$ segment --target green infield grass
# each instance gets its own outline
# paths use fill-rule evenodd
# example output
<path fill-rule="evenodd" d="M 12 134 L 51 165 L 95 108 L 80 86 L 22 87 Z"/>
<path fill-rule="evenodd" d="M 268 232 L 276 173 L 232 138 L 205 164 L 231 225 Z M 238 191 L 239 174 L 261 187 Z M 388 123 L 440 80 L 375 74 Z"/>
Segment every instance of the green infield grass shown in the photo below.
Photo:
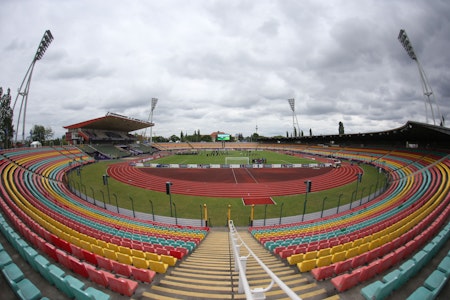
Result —
<path fill-rule="evenodd" d="M 109 164 L 121 162 L 120 160 L 113 160 L 94 163 L 84 166 L 79 175 L 73 171 L 69 176 L 72 185 L 79 188 L 90 197 L 115 205 L 116 198 L 119 207 L 132 210 L 131 199 L 133 199 L 135 211 L 152 213 L 150 199 L 153 204 L 154 215 L 170 216 L 171 211 L 169 201 L 169 196 L 164 192 L 157 192 L 128 185 L 109 177 L 109 188 L 110 196 L 108 200 L 106 185 L 103 185 L 103 177 Z M 251 207 L 243 205 L 241 198 L 226 198 L 206 197 L 172 194 L 172 201 L 176 206 L 177 218 L 200 219 L 201 205 L 206 204 L 208 208 L 208 214 L 209 226 L 226 226 L 228 205 L 231 205 L 231 216 L 236 226 L 247 226 L 250 222 Z M 305 213 L 316 212 L 336 207 L 339 201 L 341 205 L 349 203 L 352 198 L 355 203 L 359 203 L 359 199 L 375 192 L 375 186 L 382 187 L 386 184 L 386 177 L 372 166 L 361 164 L 364 174 L 362 182 L 357 185 L 356 181 L 347 185 L 325 191 L 308 193 Z M 216 163 L 223 164 L 226 157 L 249 156 L 250 160 L 254 158 L 265 158 L 269 164 L 288 163 L 310 163 L 314 160 L 268 151 L 236 151 L 215 155 L 210 152 L 204 151 L 194 155 L 187 154 L 179 155 L 174 155 L 151 161 L 163 164 L 207 164 Z M 305 194 L 272 197 L 277 205 L 256 205 L 254 219 L 276 218 L 303 214 Z"/>

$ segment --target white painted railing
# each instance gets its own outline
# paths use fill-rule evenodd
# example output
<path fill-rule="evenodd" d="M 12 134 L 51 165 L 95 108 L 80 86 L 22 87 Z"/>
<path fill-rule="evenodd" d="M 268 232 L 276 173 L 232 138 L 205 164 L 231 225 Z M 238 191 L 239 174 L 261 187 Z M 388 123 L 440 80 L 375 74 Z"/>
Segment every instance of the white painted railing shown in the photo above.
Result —
<path fill-rule="evenodd" d="M 238 293 L 245 293 L 247 300 L 256 300 L 265 299 L 265 293 L 271 290 L 275 282 L 291 299 L 301 300 L 301 298 L 293 291 L 279 278 L 262 262 L 244 242 L 237 231 L 232 220 L 229 220 L 228 227 L 229 225 L 229 232 L 232 249 L 235 262 L 235 271 L 237 271 L 239 275 Z M 270 284 L 265 288 L 257 288 L 251 289 L 246 276 L 246 266 L 247 260 L 251 255 L 267 274 L 271 279 Z M 240 256 L 240 248 L 243 246 L 248 250 L 248 256 Z"/>

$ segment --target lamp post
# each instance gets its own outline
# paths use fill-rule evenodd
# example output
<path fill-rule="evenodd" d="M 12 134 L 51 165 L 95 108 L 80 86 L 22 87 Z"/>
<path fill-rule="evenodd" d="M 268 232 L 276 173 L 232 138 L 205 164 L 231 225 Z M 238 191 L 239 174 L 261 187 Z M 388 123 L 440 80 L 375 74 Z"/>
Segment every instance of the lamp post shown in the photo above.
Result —
<path fill-rule="evenodd" d="M 176 225 L 178 225 L 177 220 L 177 215 L 176 204 L 174 203 L 172 203 L 174 207 L 175 213 L 175 217 Z"/>
<path fill-rule="evenodd" d="M 327 195 L 323 200 L 322 203 L 321 218 L 323 217 L 324 205 L 326 198 L 327 200 Z"/>
<path fill-rule="evenodd" d="M 153 203 L 151 199 L 149 199 L 149 202 L 151 206 L 152 218 L 153 221 L 155 221 L 154 210 Z"/>
<path fill-rule="evenodd" d="M 106 203 L 103 190 L 100 190 L 100 191 L 102 195 L 102 197 L 104 209 L 106 209 Z"/>
<path fill-rule="evenodd" d="M 136 217 L 135 214 L 134 205 L 134 201 L 132 197 L 130 195 L 129 198 L 131 201 L 131 205 L 134 219 Z"/>
<path fill-rule="evenodd" d="M 166 182 L 166 194 L 169 195 L 170 214 L 171 217 L 173 217 L 172 208 L 172 200 L 171 187 L 173 183 L 171 182 Z"/>
<path fill-rule="evenodd" d="M 435 101 L 433 92 L 427 78 L 426 74 L 419 61 L 408 36 L 407 35 L 405 30 L 401 29 L 398 36 L 398 39 L 406 51 L 409 57 L 416 62 L 418 68 L 422 86 L 423 93 L 425 97 L 425 104 L 426 122 L 428 123 L 427 101 L 429 106 L 433 120 L 433 124 L 436 125 L 436 122 L 433 107 L 433 102 L 435 103 L 440 120 L 440 125 L 445 127 L 445 121 L 443 116 L 440 112 L 439 104 Z"/>
<path fill-rule="evenodd" d="M 312 183 L 310 180 L 307 180 L 304 182 L 306 186 L 306 189 L 304 203 L 303 207 L 302 222 L 304 219 L 304 217 L 306 209 L 307 197 L 309 192 L 311 191 Z"/>
<path fill-rule="evenodd" d="M 339 211 L 340 204 L 341 200 L 341 198 L 343 195 L 343 193 L 341 193 L 338 198 L 337 212 L 336 213 L 340 212 Z"/>
<path fill-rule="evenodd" d="M 117 213 L 119 213 L 118 202 L 117 196 L 114 192 L 113 195 L 115 198 L 116 205 Z"/>
<path fill-rule="evenodd" d="M 264 227 L 266 224 L 266 220 L 267 208 L 267 204 L 265 205 L 264 214 Z"/>
<path fill-rule="evenodd" d="M 90 185 L 90 188 L 92 192 L 94 205 L 96 206 L 96 202 L 95 197 L 94 190 Z"/>
<path fill-rule="evenodd" d="M 36 52 L 32 61 L 29 67 L 21 84 L 17 95 L 13 105 L 13 111 L 20 95 L 22 97 L 21 101 L 20 106 L 16 128 L 15 127 L 16 132 L 15 137 L 15 142 L 17 142 L 17 135 L 19 131 L 19 125 L 21 120 L 21 116 L 23 116 L 22 122 L 22 141 L 24 144 L 25 138 L 25 126 L 27 105 L 29 92 L 33 70 L 36 62 L 41 59 L 49 46 L 53 40 L 53 36 L 50 31 L 51 30 L 46 30 L 40 42 Z"/>
<path fill-rule="evenodd" d="M 109 183 L 108 181 L 109 175 L 105 174 L 104 173 L 102 178 L 103 180 L 103 185 L 106 185 L 107 189 L 108 199 L 109 204 L 111 204 L 110 193 L 109 187 Z"/>
<path fill-rule="evenodd" d="M 363 187 L 361 193 L 360 201 L 359 205 L 361 206 L 363 198 L 363 194 L 364 194 L 365 187 Z"/>
<path fill-rule="evenodd" d="M 281 224 L 282 214 L 284 202 L 282 202 L 280 208 L 279 224 L 280 226 Z"/>

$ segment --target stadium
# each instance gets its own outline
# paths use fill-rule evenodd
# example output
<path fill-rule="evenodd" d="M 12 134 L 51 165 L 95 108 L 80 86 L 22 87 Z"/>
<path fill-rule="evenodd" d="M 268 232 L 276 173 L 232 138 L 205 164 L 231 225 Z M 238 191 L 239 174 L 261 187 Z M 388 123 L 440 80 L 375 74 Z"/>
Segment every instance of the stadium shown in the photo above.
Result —
<path fill-rule="evenodd" d="M 41 59 L 54 37 L 47 29 L 15 99 L 22 98 L 15 134 L 15 144 L 0 150 L 0 260 L 2 299 L 272 299 L 431 299 L 448 298 L 450 269 L 450 130 L 445 125 L 444 116 L 436 110 L 441 125 L 436 124 L 426 77 L 410 45 L 405 31 L 401 30 L 398 38 L 411 58 L 418 63 L 424 95 L 428 97 L 434 124 L 409 121 L 400 127 L 384 131 L 331 135 L 297 135 L 259 138 L 250 142 L 232 141 L 229 134 L 218 131 L 211 133 L 212 142 L 156 142 L 139 140 L 136 131 L 154 127 L 154 123 L 110 112 L 104 116 L 64 126 L 66 144 L 43 146 L 39 143 L 18 144 L 19 120 L 23 116 L 22 141 L 25 141 L 25 113 L 34 64 Z M 3 115 L 12 118 L 9 89 L 7 105 Z M 297 125 L 293 99 L 288 99 L 293 115 L 294 133 Z M 158 99 L 152 98 L 151 115 Z M 3 133 L 11 133 L 14 126 L 10 125 Z"/>
<path fill-rule="evenodd" d="M 67 126 L 67 136 L 73 145 L 2 150 L 1 220 L 2 248 L 0 261 L 3 275 L 8 283 L 7 294 L 24 299 L 129 299 L 385 299 L 434 297 L 448 293 L 449 240 L 450 186 L 449 129 L 413 121 L 389 131 L 362 134 L 260 140 L 256 143 L 154 143 L 150 145 L 137 144 L 130 132 L 153 124 L 110 113 L 103 117 Z M 129 186 L 146 192 L 131 196 Z M 321 199 L 326 191 L 336 191 Z M 188 214 L 192 206 L 194 218 Z M 370 169 L 377 171 L 370 178 Z"/>

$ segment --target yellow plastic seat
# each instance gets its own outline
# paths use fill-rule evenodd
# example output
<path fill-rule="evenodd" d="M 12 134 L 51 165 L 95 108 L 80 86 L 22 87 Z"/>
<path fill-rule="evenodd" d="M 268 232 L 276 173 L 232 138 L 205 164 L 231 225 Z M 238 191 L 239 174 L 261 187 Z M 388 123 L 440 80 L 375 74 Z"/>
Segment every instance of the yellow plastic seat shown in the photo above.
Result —
<path fill-rule="evenodd" d="M 306 260 L 297 264 L 297 266 L 301 273 L 302 272 L 306 272 L 311 270 L 316 267 L 316 259 L 312 259 L 310 260 Z"/>
<path fill-rule="evenodd" d="M 90 251 L 88 252 L 92 252 L 92 247 L 91 243 L 88 243 L 90 242 L 84 240 L 80 240 L 80 245 L 81 245 L 80 247 L 84 249 Z"/>
<path fill-rule="evenodd" d="M 135 249 L 131 249 L 131 255 L 135 257 L 145 258 L 145 253 L 143 251 Z"/>
<path fill-rule="evenodd" d="M 104 253 L 103 248 L 97 245 L 92 245 L 91 248 L 93 253 L 98 254 L 96 255 L 104 256 Z"/>
<path fill-rule="evenodd" d="M 132 255 L 132 252 L 130 248 L 122 246 L 118 246 L 118 251 L 121 253 L 129 255 Z"/>
<path fill-rule="evenodd" d="M 162 273 L 162 274 L 166 272 L 168 267 L 169 266 L 165 263 L 158 261 L 154 261 L 150 260 L 149 263 L 149 268 L 154 271 L 158 273 Z"/>
<path fill-rule="evenodd" d="M 118 252 L 118 245 L 111 243 L 107 243 L 107 248 L 114 251 L 114 252 Z"/>
<path fill-rule="evenodd" d="M 160 261 L 160 256 L 158 254 L 150 252 L 145 252 L 145 258 L 148 260 L 156 261 Z"/>
<path fill-rule="evenodd" d="M 317 262 L 317 267 L 327 266 L 331 264 L 332 262 L 332 255 L 326 255 L 328 256 L 323 256 L 318 258 L 316 264 Z"/>
<path fill-rule="evenodd" d="M 149 267 L 149 262 L 144 258 L 133 256 L 132 257 L 132 262 L 135 267 L 143 269 L 148 269 Z"/>
<path fill-rule="evenodd" d="M 361 254 L 369 251 L 369 243 L 367 243 L 360 245 L 358 248 L 358 254 Z"/>
<path fill-rule="evenodd" d="M 337 246 L 333 246 L 331 249 L 331 254 L 336 254 L 334 253 L 341 252 L 343 249 L 343 245 L 335 245 Z"/>
<path fill-rule="evenodd" d="M 170 266 L 175 266 L 177 261 L 177 258 L 172 256 L 166 255 L 161 255 L 160 258 L 161 256 L 161 261 L 164 263 L 168 264 Z"/>
<path fill-rule="evenodd" d="M 105 257 L 113 260 L 117 261 L 117 256 L 116 252 L 110 249 L 103 249 Z"/>
<path fill-rule="evenodd" d="M 121 263 L 129 265 L 131 265 L 133 264 L 132 257 L 130 255 L 119 252 L 116 253 L 117 257 L 117 260 Z"/>
<path fill-rule="evenodd" d="M 332 255 L 332 263 L 334 263 L 342 261 L 346 259 L 346 251 L 340 251 L 342 252 L 338 252 Z"/>
<path fill-rule="evenodd" d="M 325 256 L 327 256 L 331 254 L 331 249 L 329 248 L 326 248 L 319 250 L 317 254 L 318 259 L 319 258 Z"/>
<path fill-rule="evenodd" d="M 346 251 L 346 259 L 348 259 L 354 257 L 358 255 L 358 248 L 350 248 L 350 249 Z"/>
<path fill-rule="evenodd" d="M 318 256 L 317 255 L 318 251 L 315 250 L 315 251 L 306 252 L 303 257 L 303 261 L 314 259 Z"/>

